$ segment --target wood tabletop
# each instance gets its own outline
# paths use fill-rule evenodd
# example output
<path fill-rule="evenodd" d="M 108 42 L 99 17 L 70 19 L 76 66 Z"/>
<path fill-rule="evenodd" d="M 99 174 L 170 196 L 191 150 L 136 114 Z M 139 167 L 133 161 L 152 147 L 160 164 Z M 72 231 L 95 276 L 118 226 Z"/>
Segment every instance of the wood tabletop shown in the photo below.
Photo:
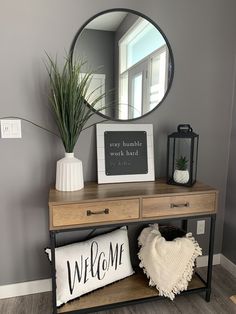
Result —
<path fill-rule="evenodd" d="M 198 182 L 191 187 L 172 185 L 167 185 L 164 179 L 161 179 L 151 182 L 119 183 L 109 184 L 98 184 L 95 182 L 88 182 L 82 190 L 71 192 L 61 192 L 51 188 L 49 195 L 49 205 L 63 204 L 68 203 L 74 203 L 82 201 L 92 200 L 104 200 L 116 198 L 127 198 L 151 196 L 162 196 L 192 194 L 215 192 L 217 192 L 216 189 L 204 184 Z"/>

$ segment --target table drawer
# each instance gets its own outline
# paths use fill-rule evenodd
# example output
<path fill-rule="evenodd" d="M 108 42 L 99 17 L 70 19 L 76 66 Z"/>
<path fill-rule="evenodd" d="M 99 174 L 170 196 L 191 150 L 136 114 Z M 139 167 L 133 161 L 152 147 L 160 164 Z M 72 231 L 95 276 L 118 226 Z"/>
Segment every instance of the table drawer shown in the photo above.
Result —
<path fill-rule="evenodd" d="M 139 199 L 129 199 L 127 200 L 116 200 L 112 201 L 80 203 L 76 204 L 54 205 L 52 208 L 52 221 L 53 227 L 80 225 L 86 224 L 108 222 L 113 222 L 121 220 L 139 219 Z"/>
<path fill-rule="evenodd" d="M 172 216 L 176 215 L 177 216 L 185 214 L 198 214 L 208 212 L 214 212 L 216 209 L 216 193 L 208 193 L 206 194 L 189 195 L 158 197 L 152 197 L 144 198 L 143 201 L 142 217 L 145 218 L 151 217 Z"/>

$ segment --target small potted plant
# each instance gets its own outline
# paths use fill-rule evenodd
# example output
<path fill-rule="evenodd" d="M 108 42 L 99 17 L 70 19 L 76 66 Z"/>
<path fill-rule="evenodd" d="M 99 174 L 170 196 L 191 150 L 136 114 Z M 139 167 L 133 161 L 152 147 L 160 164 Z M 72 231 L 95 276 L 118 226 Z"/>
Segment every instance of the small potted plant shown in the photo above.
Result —
<path fill-rule="evenodd" d="M 188 160 L 187 159 L 185 156 L 180 156 L 176 161 L 176 168 L 174 172 L 173 178 L 176 183 L 182 184 L 186 184 L 189 180 L 189 172 L 187 169 Z"/>

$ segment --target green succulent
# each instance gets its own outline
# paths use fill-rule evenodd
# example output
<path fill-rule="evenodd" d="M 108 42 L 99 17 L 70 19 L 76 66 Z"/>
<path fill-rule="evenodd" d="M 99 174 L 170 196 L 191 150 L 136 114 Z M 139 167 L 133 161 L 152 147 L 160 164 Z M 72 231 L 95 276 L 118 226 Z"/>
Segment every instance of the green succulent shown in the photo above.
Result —
<path fill-rule="evenodd" d="M 186 157 L 185 156 L 181 156 L 177 159 L 176 160 L 176 166 L 177 170 L 187 170 L 187 165 L 188 161 Z"/>

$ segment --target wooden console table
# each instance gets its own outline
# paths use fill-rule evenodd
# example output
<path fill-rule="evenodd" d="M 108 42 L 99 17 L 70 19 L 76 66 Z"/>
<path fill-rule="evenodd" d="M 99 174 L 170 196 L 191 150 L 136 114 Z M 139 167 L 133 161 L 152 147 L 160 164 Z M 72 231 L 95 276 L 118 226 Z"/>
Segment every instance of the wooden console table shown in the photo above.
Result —
<path fill-rule="evenodd" d="M 210 301 L 215 220 L 217 207 L 218 194 L 217 190 L 203 184 L 197 182 L 192 188 L 167 185 L 162 179 L 154 182 L 123 183 L 99 185 L 96 183 L 90 183 L 86 184 L 84 189 L 74 192 L 61 192 L 54 190 L 50 190 L 49 203 L 49 219 L 50 237 L 52 253 L 52 278 L 53 300 L 53 313 L 87 313 L 114 307 L 151 300 L 159 298 L 157 289 L 149 287 L 147 278 L 141 271 L 129 277 L 83 296 L 58 308 L 56 306 L 55 248 L 57 244 L 56 234 L 69 231 L 136 224 L 145 224 L 177 219 L 182 221 L 184 228 L 187 228 L 187 220 L 193 218 L 210 218 L 210 235 L 209 242 L 207 280 L 203 279 L 195 272 L 187 290 L 181 293 L 186 294 L 196 292 L 206 292 L 206 301 Z"/>

